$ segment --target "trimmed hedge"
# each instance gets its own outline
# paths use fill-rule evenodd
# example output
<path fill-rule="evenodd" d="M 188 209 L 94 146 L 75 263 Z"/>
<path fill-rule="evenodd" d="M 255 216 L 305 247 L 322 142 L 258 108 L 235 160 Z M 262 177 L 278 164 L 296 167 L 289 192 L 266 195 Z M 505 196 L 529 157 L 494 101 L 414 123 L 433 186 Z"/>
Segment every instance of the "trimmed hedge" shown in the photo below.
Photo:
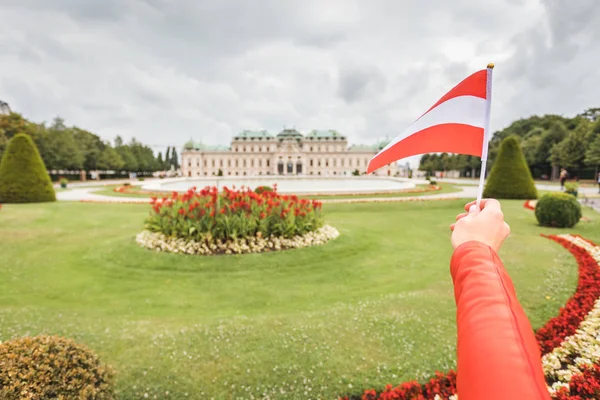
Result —
<path fill-rule="evenodd" d="M 16 134 L 9 142 L 0 164 L 0 203 L 20 203 L 43 202 L 55 201 L 56 197 L 51 181 L 37 148 L 31 138 L 25 134 Z"/>
<path fill-rule="evenodd" d="M 522 152 L 518 139 L 513 136 L 507 138 L 501 143 L 498 156 L 492 168 L 485 187 L 483 195 L 486 198 L 509 199 L 537 199 L 537 191 L 532 176 Z"/>
<path fill-rule="evenodd" d="M 11 340 L 0 344 L 0 398 L 4 400 L 31 399 L 54 399 L 109 400 L 114 399 L 113 373 L 111 369 L 101 365 L 97 356 L 89 349 L 69 339 L 56 336 L 36 336 Z"/>
<path fill-rule="evenodd" d="M 551 193 L 542 196 L 537 202 L 535 209 L 535 215 L 539 224 L 543 226 L 563 228 L 570 228 L 574 226 L 578 223 L 582 216 L 581 207 L 579 203 L 573 195 L 562 193 Z"/>
<path fill-rule="evenodd" d="M 271 187 L 267 186 L 257 186 L 259 187 L 255 188 L 255 193 L 260 194 L 264 193 L 265 192 L 273 192 L 273 190 Z"/>

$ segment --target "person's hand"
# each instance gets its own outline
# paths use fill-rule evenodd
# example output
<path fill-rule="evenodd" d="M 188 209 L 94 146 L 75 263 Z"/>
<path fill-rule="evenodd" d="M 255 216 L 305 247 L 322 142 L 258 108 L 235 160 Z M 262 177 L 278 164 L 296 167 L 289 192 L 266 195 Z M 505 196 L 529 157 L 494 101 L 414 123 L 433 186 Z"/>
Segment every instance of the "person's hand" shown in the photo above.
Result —
<path fill-rule="evenodd" d="M 477 241 L 487 245 L 497 252 L 504 241 L 510 233 L 510 227 L 504 220 L 504 218 L 499 201 L 492 199 L 482 200 L 480 204 L 481 210 L 478 210 L 475 202 L 468 203 L 465 207 L 467 213 L 459 214 L 456 218 L 457 222 L 451 225 L 452 234 L 451 241 L 453 248 L 455 249 L 462 244 L 471 241 Z"/>

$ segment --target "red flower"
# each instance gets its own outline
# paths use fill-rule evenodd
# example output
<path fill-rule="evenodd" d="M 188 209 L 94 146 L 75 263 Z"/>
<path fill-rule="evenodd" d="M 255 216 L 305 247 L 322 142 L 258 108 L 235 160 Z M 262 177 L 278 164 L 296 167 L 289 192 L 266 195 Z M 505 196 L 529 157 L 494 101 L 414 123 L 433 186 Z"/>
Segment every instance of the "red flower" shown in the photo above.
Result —
<path fill-rule="evenodd" d="M 210 217 L 214 217 L 215 215 L 215 210 L 213 209 L 210 214 Z"/>
<path fill-rule="evenodd" d="M 266 218 L 266 214 L 263 212 L 261 212 L 259 216 L 260 219 L 264 219 Z"/>
<path fill-rule="evenodd" d="M 225 214 L 226 210 L 226 209 L 224 206 L 222 209 L 221 207 L 220 214 Z"/>
<path fill-rule="evenodd" d="M 185 210 L 182 208 L 181 207 L 178 211 L 178 212 L 180 215 L 184 215 L 185 214 Z"/>

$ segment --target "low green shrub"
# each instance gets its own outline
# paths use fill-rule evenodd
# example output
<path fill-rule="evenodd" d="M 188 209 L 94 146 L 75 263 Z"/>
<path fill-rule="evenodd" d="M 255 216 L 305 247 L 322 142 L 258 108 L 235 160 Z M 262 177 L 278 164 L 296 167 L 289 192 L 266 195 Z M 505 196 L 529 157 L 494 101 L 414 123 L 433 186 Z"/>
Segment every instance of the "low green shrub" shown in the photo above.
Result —
<path fill-rule="evenodd" d="M 260 194 L 264 193 L 265 192 L 273 192 L 273 190 L 271 187 L 267 186 L 259 186 L 255 189 L 255 193 Z"/>
<path fill-rule="evenodd" d="M 551 193 L 542 196 L 538 201 L 535 208 L 535 215 L 540 225 L 544 226 L 564 228 L 570 228 L 574 226 L 578 223 L 582 216 L 581 207 L 576 198 L 569 194 L 563 193 Z"/>
<path fill-rule="evenodd" d="M 572 195 L 576 197 L 578 196 L 578 189 L 579 185 L 577 183 L 573 182 L 569 182 L 565 184 L 565 193 L 567 193 Z"/>
<path fill-rule="evenodd" d="M 69 339 L 56 336 L 43 336 L 27 337 L 11 340 L 0 344 L 0 398 L 4 400 L 31 399 L 53 399 L 110 400 L 114 398 L 113 371 L 109 368 L 100 364 L 98 357 L 88 348 Z"/>

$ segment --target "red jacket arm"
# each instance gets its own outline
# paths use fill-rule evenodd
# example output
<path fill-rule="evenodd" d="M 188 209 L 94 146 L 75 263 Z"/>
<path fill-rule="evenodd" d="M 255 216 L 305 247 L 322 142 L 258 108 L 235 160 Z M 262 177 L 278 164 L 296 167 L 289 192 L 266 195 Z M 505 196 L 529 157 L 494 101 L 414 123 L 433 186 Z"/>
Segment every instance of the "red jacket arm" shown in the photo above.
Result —
<path fill-rule="evenodd" d="M 457 308 L 458 341 L 457 345 L 458 361 L 458 396 L 460 400 L 499 400 L 514 399 L 545 400 L 550 399 L 542 370 L 540 352 L 531 325 L 518 300 L 511 280 L 496 252 L 482 243 L 473 241 L 463 244 L 456 249 L 451 260 L 451 271 Z"/>

